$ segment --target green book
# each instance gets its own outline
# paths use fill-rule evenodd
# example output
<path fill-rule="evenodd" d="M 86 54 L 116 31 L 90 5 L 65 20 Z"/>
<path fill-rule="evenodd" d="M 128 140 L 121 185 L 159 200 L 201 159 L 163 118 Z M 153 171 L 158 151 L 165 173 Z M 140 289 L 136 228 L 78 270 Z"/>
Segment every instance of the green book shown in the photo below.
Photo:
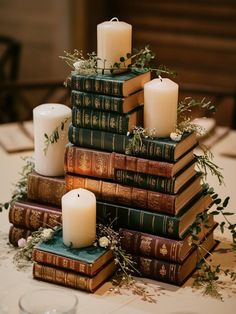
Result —
<path fill-rule="evenodd" d="M 100 94 L 111 95 L 121 97 L 126 97 L 142 89 L 143 89 L 145 83 L 151 80 L 151 76 L 150 72 L 143 72 L 145 73 L 139 72 L 130 71 L 123 74 L 116 75 L 108 74 L 100 74 L 100 73 L 89 75 L 85 75 L 79 74 L 75 72 L 72 72 L 71 79 L 69 83 L 72 90 L 76 90 L 80 91 L 97 93 Z"/>
<path fill-rule="evenodd" d="M 132 171 L 115 169 L 114 172 L 114 180 L 119 183 L 131 186 L 134 186 L 150 190 L 155 191 L 161 192 L 169 194 L 174 194 L 178 193 L 183 186 L 196 175 L 195 164 L 195 160 L 192 160 L 187 166 L 182 169 L 173 177 L 165 177 Z"/>
<path fill-rule="evenodd" d="M 123 154 L 127 154 L 127 149 L 132 138 L 132 135 L 127 137 L 127 135 L 90 129 L 74 127 L 72 124 L 69 126 L 68 137 L 69 141 L 75 145 L 80 147 L 91 148 L 110 152 L 114 152 Z M 142 148 L 138 151 L 133 154 L 135 156 L 155 160 L 165 160 L 171 162 L 175 161 L 188 151 L 194 146 L 196 145 L 196 135 L 193 133 L 187 133 L 182 136 L 181 141 L 177 142 L 174 141 L 169 138 L 154 138 L 156 139 L 146 138 L 142 139 Z"/>
<path fill-rule="evenodd" d="M 72 122 L 73 126 L 78 127 L 82 127 L 92 129 L 102 130 L 122 134 L 127 134 L 127 132 L 131 132 L 134 127 L 143 125 L 143 106 L 138 106 L 126 114 L 121 114 L 99 110 L 86 108 L 82 108 L 72 107 Z"/>
<path fill-rule="evenodd" d="M 64 245 L 62 235 L 62 231 L 60 230 L 55 233 L 54 238 L 46 242 L 42 242 L 35 246 L 32 257 L 34 261 L 40 263 L 47 264 L 71 270 L 91 276 L 98 272 L 105 264 L 113 258 L 112 251 L 98 246 L 91 246 L 83 248 L 78 249 L 69 247 Z"/>
<path fill-rule="evenodd" d="M 120 113 L 126 113 L 138 106 L 144 102 L 143 90 L 136 92 L 132 94 L 127 97 L 118 97 L 92 93 L 72 90 L 71 93 L 71 105 L 78 108 L 86 108 L 95 109 Z"/>
<path fill-rule="evenodd" d="M 160 213 L 137 209 L 103 202 L 97 201 L 97 218 L 103 222 L 106 221 L 110 222 L 113 221 L 114 227 L 121 228 L 125 228 L 129 229 L 167 237 L 175 239 L 181 239 L 185 236 L 190 226 L 194 223 L 196 216 L 211 206 L 212 200 L 210 196 L 199 193 L 192 201 L 182 208 L 182 210 L 175 216 L 171 216 Z"/>

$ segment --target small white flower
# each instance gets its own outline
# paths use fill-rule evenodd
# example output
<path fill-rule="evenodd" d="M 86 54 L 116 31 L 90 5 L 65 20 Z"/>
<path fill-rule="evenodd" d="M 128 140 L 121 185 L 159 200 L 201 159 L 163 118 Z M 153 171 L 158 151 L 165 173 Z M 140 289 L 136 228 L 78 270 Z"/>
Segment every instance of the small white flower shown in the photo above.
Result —
<path fill-rule="evenodd" d="M 172 140 L 177 142 L 181 140 L 182 136 L 182 134 L 174 132 L 173 131 L 170 135 L 170 137 Z"/>
<path fill-rule="evenodd" d="M 48 228 L 47 228 L 43 230 L 42 235 L 42 240 L 45 241 L 52 239 L 53 235 L 54 235 L 54 231 L 52 229 Z"/>
<path fill-rule="evenodd" d="M 109 240 L 107 237 L 103 236 L 104 237 L 99 238 L 99 245 L 100 247 L 104 247 L 104 248 L 108 247 L 110 241 Z"/>
<path fill-rule="evenodd" d="M 32 236 L 29 236 L 27 239 L 27 243 L 28 243 L 33 239 Z"/>
<path fill-rule="evenodd" d="M 26 246 L 26 239 L 22 238 L 21 237 L 18 241 L 18 246 L 22 248 Z"/>
<path fill-rule="evenodd" d="M 76 71 L 78 71 L 82 68 L 83 69 L 85 67 L 86 61 L 82 60 L 78 60 L 80 61 L 75 61 L 77 62 L 73 63 L 73 65 Z"/>

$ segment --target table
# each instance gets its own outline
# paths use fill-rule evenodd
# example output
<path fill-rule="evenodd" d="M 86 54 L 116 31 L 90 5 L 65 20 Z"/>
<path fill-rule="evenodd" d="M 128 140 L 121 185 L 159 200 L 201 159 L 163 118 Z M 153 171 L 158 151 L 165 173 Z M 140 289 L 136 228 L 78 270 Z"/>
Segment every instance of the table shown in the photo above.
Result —
<path fill-rule="evenodd" d="M 171 285 L 144 279 L 148 286 L 150 293 L 158 294 L 155 298 L 157 303 L 150 303 L 142 301 L 140 297 L 132 294 L 130 291 L 123 291 L 121 295 L 115 295 L 109 291 L 110 283 L 106 283 L 94 294 L 89 294 L 84 292 L 34 280 L 31 273 L 31 268 L 24 271 L 18 271 L 12 261 L 15 250 L 7 245 L 9 225 L 7 210 L 0 214 L 0 314 L 16 314 L 18 311 L 18 299 L 24 293 L 32 289 L 43 288 L 55 288 L 70 291 L 76 294 L 79 300 L 79 306 L 78 313 L 88 314 L 93 313 L 99 314 L 118 313 L 128 314 L 133 313 L 187 314 L 207 314 L 211 313 L 218 314 L 231 314 L 235 313 L 236 305 L 236 284 L 224 277 L 221 284 L 224 300 L 224 302 L 208 297 L 202 295 L 200 291 L 194 291 L 191 287 L 192 281 L 191 277 L 182 287 L 176 287 Z M 222 197 L 230 196 L 229 211 L 235 211 L 236 207 L 235 179 L 236 177 L 236 158 L 228 158 L 220 154 L 236 142 L 236 131 L 231 131 L 226 137 L 222 139 L 213 147 L 212 151 L 215 156 L 214 161 L 224 169 L 224 174 L 226 186 L 219 186 L 215 177 L 209 177 L 208 181 Z M 23 164 L 22 156 L 31 156 L 34 152 L 8 154 L 0 148 L 0 172 L 1 176 L 0 181 L 0 202 L 4 202 L 10 199 L 12 183 L 16 182 Z M 232 250 L 230 239 L 230 233 L 226 232 L 222 235 L 218 230 L 215 235 L 221 242 L 214 253 L 213 258 L 214 263 L 220 263 L 225 268 L 229 268 L 236 271 L 236 252 Z M 216 220 L 220 221 L 220 217 L 216 215 Z"/>

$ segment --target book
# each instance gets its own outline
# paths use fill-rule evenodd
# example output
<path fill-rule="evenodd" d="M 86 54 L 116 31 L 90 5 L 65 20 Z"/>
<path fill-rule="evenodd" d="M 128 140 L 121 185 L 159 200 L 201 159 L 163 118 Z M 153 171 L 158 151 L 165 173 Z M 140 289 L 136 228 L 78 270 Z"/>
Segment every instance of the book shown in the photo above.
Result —
<path fill-rule="evenodd" d="M 195 162 L 193 161 L 178 173 L 175 177 L 169 178 L 157 176 L 153 175 L 124 170 L 115 170 L 114 176 L 114 180 L 119 183 L 151 190 L 170 194 L 174 194 L 178 193 L 180 189 L 196 175 Z"/>
<path fill-rule="evenodd" d="M 89 176 L 106 179 L 114 179 L 114 171 L 117 170 L 133 171 L 134 172 L 154 175 L 162 177 L 173 177 L 192 161 L 194 158 L 193 150 L 188 151 L 186 154 L 174 163 L 165 162 L 163 161 L 151 160 L 120 154 L 113 152 L 111 153 L 103 151 L 94 150 L 82 147 L 78 147 L 70 143 L 66 147 L 64 158 L 64 168 L 65 172 L 76 174 Z"/>
<path fill-rule="evenodd" d="M 60 224 L 61 224 L 61 208 L 53 207 L 27 201 L 15 201 L 12 205 L 9 210 L 9 222 L 16 226 L 32 230 L 36 230 L 42 227 L 46 227 L 51 228 Z"/>
<path fill-rule="evenodd" d="M 18 240 L 20 240 L 22 238 L 27 239 L 28 235 L 29 237 L 31 233 L 31 230 L 24 228 L 20 228 L 16 226 L 12 225 L 11 224 L 9 231 L 8 237 L 9 239 L 9 243 L 13 244 L 12 245 L 17 247 L 18 245 Z"/>
<path fill-rule="evenodd" d="M 132 138 L 132 135 L 127 137 L 127 135 L 90 129 L 73 127 L 72 123 L 69 127 L 68 136 L 69 141 L 73 144 L 80 147 L 90 148 L 104 151 L 113 152 L 124 154 L 128 153 L 127 149 Z M 169 138 L 160 138 L 156 139 L 146 138 L 142 139 L 142 148 L 134 153 L 131 154 L 138 157 L 150 159 L 155 160 L 163 160 L 173 162 L 177 160 L 188 151 L 196 145 L 196 137 L 195 133 L 187 133 L 182 136 L 182 140 L 178 142 L 173 141 Z"/>
<path fill-rule="evenodd" d="M 143 90 L 134 93 L 126 97 L 117 97 L 85 92 L 72 90 L 71 93 L 71 105 L 80 108 L 86 108 L 97 109 L 106 111 L 110 111 L 120 113 L 126 113 L 133 109 L 137 106 L 144 103 L 144 95 Z"/>
<path fill-rule="evenodd" d="M 193 249 L 193 246 L 190 245 L 192 235 L 189 233 L 181 240 L 176 240 L 165 237 L 157 236 L 149 234 L 128 229 L 124 229 L 120 228 L 119 232 L 121 239 L 121 245 L 124 250 L 128 253 L 134 255 L 138 255 L 145 256 L 158 259 L 165 260 L 177 263 L 182 263 L 189 254 Z M 215 223 L 212 215 L 210 215 L 206 227 L 204 222 L 200 226 L 201 230 L 198 234 L 199 240 L 203 239 L 207 234 L 211 228 L 213 228 Z"/>
<path fill-rule="evenodd" d="M 82 108 L 72 107 L 72 122 L 73 126 L 78 127 L 101 130 L 122 134 L 127 134 L 127 132 L 131 132 L 135 126 L 143 127 L 143 106 L 139 106 L 126 113 L 127 114 L 122 114 L 93 109 L 86 108 Z"/>
<path fill-rule="evenodd" d="M 115 271 L 117 267 L 113 259 L 112 261 L 102 268 L 95 276 L 91 277 L 81 274 L 77 272 L 70 271 L 66 269 L 54 267 L 34 262 L 33 267 L 33 277 L 36 279 L 65 286 L 73 288 L 78 289 L 84 290 L 89 292 L 93 292 L 100 286 L 108 279 L 112 276 Z"/>
<path fill-rule="evenodd" d="M 61 197 L 66 193 L 65 186 L 65 182 L 64 177 L 52 177 L 42 176 L 34 171 L 28 175 L 27 188 L 27 196 L 29 200 L 32 200 L 40 203 L 47 204 L 56 205 L 54 206 L 60 207 L 61 205 Z"/>
<path fill-rule="evenodd" d="M 141 272 L 142 276 L 164 282 L 166 282 L 177 285 L 182 285 L 185 281 L 193 272 L 196 268 L 197 264 L 202 258 L 207 256 L 207 252 L 211 251 L 215 247 L 217 243 L 214 239 L 213 234 L 213 230 L 206 238 L 201 245 L 201 249 L 195 249 L 185 260 L 182 264 L 174 263 L 157 259 L 150 258 L 141 256 L 135 256 L 134 259 L 137 264 L 136 265 L 137 269 Z"/>
<path fill-rule="evenodd" d="M 162 213 L 152 212 L 135 208 L 132 208 L 114 204 L 97 201 L 97 219 L 103 223 L 109 223 L 113 222 L 112 225 L 116 228 L 125 228 L 161 236 L 168 237 L 174 239 L 183 239 L 186 235 L 190 226 L 194 223 L 196 216 L 209 208 L 212 204 L 211 196 L 200 193 L 175 216 L 166 215 Z"/>
<path fill-rule="evenodd" d="M 69 84 L 72 90 L 76 90 L 101 94 L 117 96 L 122 97 L 126 97 L 135 92 L 141 90 L 146 82 L 150 81 L 151 77 L 150 72 L 141 73 L 139 72 L 130 71 L 123 74 L 117 75 L 107 74 L 103 74 L 97 73 L 99 74 L 85 75 L 79 74 L 75 72 L 72 72 L 71 80 Z"/>
<path fill-rule="evenodd" d="M 69 191 L 73 189 L 82 188 L 86 189 L 94 193 L 97 199 L 97 200 L 119 204 L 126 206 L 136 207 L 159 212 L 175 215 L 199 192 L 201 191 L 201 176 L 199 173 L 191 179 L 187 183 L 178 193 L 173 195 L 150 190 L 143 189 L 132 186 L 122 185 L 118 183 L 111 182 L 103 180 L 75 175 L 66 174 L 65 178 L 66 186 L 66 190 Z"/>
<path fill-rule="evenodd" d="M 59 267 L 60 268 L 64 268 L 90 276 L 94 276 L 107 262 L 114 258 L 112 251 L 109 249 L 102 248 L 99 246 L 91 246 L 84 248 L 79 249 L 69 248 L 64 245 L 62 237 L 62 231 L 60 230 L 54 234 L 53 239 L 36 245 L 32 253 L 32 257 L 33 261 L 40 263 Z"/>

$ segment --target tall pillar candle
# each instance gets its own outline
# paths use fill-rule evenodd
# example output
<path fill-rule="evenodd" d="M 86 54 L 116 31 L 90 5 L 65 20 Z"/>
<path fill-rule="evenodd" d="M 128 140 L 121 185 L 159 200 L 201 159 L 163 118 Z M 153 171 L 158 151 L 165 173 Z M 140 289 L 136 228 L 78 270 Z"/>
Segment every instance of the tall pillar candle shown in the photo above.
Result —
<path fill-rule="evenodd" d="M 65 245 L 70 246 L 72 245 L 73 248 L 80 248 L 92 245 L 96 238 L 96 200 L 95 195 L 91 192 L 85 189 L 80 188 L 78 189 L 74 189 L 66 193 L 62 198 L 62 217 L 63 241 Z"/>
<path fill-rule="evenodd" d="M 34 140 L 35 156 L 35 171 L 42 175 L 49 176 L 60 176 L 64 174 L 64 157 L 65 147 L 68 141 L 68 128 L 71 118 L 71 109 L 63 104 L 47 103 L 48 104 L 43 104 L 33 109 Z M 56 135 L 56 139 L 53 140 L 54 135 Z"/>
<path fill-rule="evenodd" d="M 151 80 L 144 85 L 144 125 L 145 129 L 155 129 L 155 136 L 160 137 L 169 137 L 171 132 L 175 131 L 177 122 L 177 114 L 178 92 L 178 84 L 166 78 L 159 78 Z"/>
<path fill-rule="evenodd" d="M 131 53 L 132 47 L 132 27 L 130 24 L 120 21 L 114 17 L 112 20 L 103 22 L 103 23 L 97 25 L 97 56 L 102 60 L 98 60 L 98 67 L 103 69 L 104 65 L 103 60 L 106 60 L 105 67 L 109 68 L 117 62 L 120 62 L 120 57 L 126 57 L 127 53 Z M 130 59 L 126 64 L 127 66 L 130 62 Z"/>

